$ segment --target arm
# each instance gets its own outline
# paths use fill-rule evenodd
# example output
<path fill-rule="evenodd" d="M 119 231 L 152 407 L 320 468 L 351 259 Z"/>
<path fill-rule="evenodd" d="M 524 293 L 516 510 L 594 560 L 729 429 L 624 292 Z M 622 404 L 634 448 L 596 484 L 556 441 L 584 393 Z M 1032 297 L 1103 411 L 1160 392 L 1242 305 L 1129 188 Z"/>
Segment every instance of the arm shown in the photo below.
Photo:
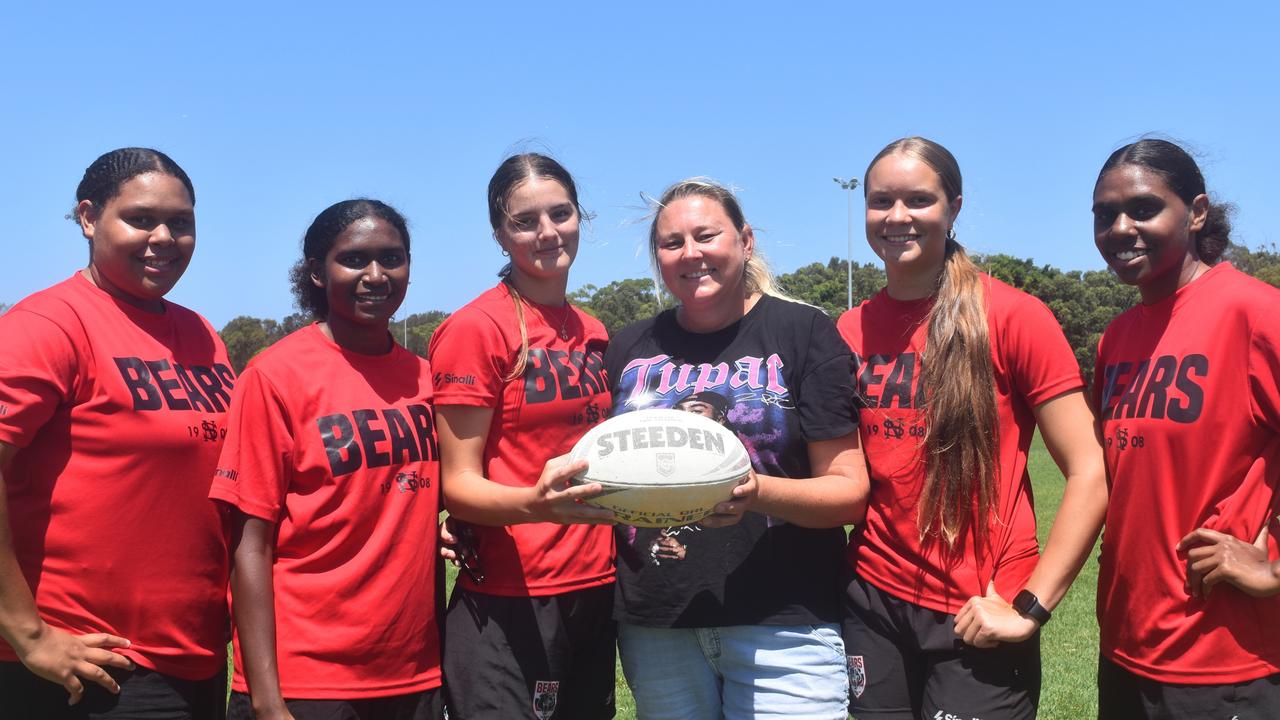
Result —
<path fill-rule="evenodd" d="M 441 458 L 442 487 L 446 506 L 451 516 L 467 522 L 495 526 L 534 522 L 581 523 L 612 523 L 613 512 L 578 502 L 599 494 L 603 488 L 597 483 L 578 486 L 570 486 L 570 479 L 587 467 L 585 460 L 569 464 L 563 456 L 548 460 L 538 481 L 531 487 L 514 487 L 491 481 L 483 473 L 483 454 L 493 414 L 492 408 L 455 405 L 437 405 L 436 412 Z"/>
<path fill-rule="evenodd" d="M 1097 435 L 1094 415 L 1081 391 L 1074 391 L 1044 402 L 1035 409 L 1035 415 L 1047 448 L 1066 478 L 1064 495 L 1043 553 L 1026 586 L 1046 609 L 1052 610 L 1061 601 L 1092 549 L 1105 517 L 1108 498 L 1104 458 Z M 1021 615 L 989 586 L 987 596 L 971 598 L 956 616 L 956 634 L 976 647 L 992 647 L 1000 642 L 1017 642 L 1030 638 L 1039 627 L 1035 621 Z"/>
<path fill-rule="evenodd" d="M 276 652 L 276 629 L 272 569 L 274 557 L 274 543 L 275 525 L 265 520 L 234 511 L 237 525 L 232 537 L 234 562 L 231 575 L 234 617 L 238 634 L 246 679 L 249 687 L 253 709 L 257 717 L 263 720 L 293 720 L 280 691 Z"/>
<path fill-rule="evenodd" d="M 77 636 L 49 626 L 39 616 L 31 590 L 21 570 L 14 551 L 7 502 L 6 477 L 18 448 L 0 441 L 0 635 L 14 650 L 23 664 L 37 676 L 63 686 L 70 693 L 69 704 L 73 705 L 80 701 L 85 690 L 82 680 L 94 681 L 113 693 L 119 693 L 119 686 L 104 668 L 113 667 L 132 670 L 134 665 L 128 658 L 109 649 L 116 647 L 129 647 L 129 640 L 102 632 Z"/>
<path fill-rule="evenodd" d="M 843 437 L 808 443 L 808 453 L 812 472 L 816 475 L 811 478 L 790 478 L 753 474 L 748 480 L 734 489 L 734 499 L 716 506 L 716 514 L 700 522 L 705 526 L 720 527 L 738 522 L 747 509 L 773 516 L 802 527 L 819 528 L 836 527 L 861 521 L 865 514 L 869 485 L 865 459 L 861 449 L 859 432 L 855 431 Z"/>

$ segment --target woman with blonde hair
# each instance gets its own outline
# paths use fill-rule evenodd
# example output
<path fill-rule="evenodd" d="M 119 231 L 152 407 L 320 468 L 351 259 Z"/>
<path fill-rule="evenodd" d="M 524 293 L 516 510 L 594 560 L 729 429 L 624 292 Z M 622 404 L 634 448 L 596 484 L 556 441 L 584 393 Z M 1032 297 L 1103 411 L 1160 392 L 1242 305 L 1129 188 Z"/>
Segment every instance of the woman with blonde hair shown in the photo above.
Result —
<path fill-rule="evenodd" d="M 818 309 L 788 299 L 776 287 L 736 197 L 725 187 L 699 178 L 676 183 L 662 195 L 650 229 L 649 244 L 654 266 L 678 306 L 619 331 L 605 356 L 615 414 L 646 408 L 675 408 L 714 415 L 745 443 L 755 472 L 713 516 L 698 523 L 663 529 L 619 527 L 617 617 L 622 664 L 641 718 L 845 718 L 847 703 L 845 661 L 839 630 L 838 576 L 844 524 L 860 521 L 868 486 L 856 428 L 850 357 L 831 320 Z"/>
<path fill-rule="evenodd" d="M 847 586 L 845 640 L 849 666 L 851 711 L 859 717 L 896 718 L 935 717 L 1034 718 L 1040 690 L 1039 630 L 1066 592 L 1094 543 L 1105 511 L 1107 494 L 1101 453 L 1076 360 L 1051 312 L 1039 301 L 979 271 L 956 240 L 954 224 L 963 202 L 959 165 L 949 151 L 933 141 L 912 136 L 887 145 L 870 163 L 864 181 L 867 240 L 886 268 L 887 288 L 839 318 L 838 328 L 855 355 L 861 435 L 869 462 L 871 490 L 865 522 L 851 536 L 847 556 L 853 575 Z M 1043 556 L 1038 551 L 1027 456 L 1036 426 L 1067 481 L 1063 502 Z"/>

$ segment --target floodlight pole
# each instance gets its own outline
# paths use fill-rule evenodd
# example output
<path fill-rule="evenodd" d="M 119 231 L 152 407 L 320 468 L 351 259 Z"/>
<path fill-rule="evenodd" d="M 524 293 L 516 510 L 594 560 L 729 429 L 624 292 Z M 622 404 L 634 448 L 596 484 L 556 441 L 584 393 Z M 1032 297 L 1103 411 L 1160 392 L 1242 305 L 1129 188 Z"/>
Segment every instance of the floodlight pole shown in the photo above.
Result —
<path fill-rule="evenodd" d="M 852 310 L 852 260 L 853 238 L 853 191 L 858 187 L 859 181 L 855 178 L 844 180 L 838 177 L 831 178 L 847 192 L 848 206 L 848 216 L 847 225 L 848 239 L 846 263 L 847 267 L 847 307 Z"/>

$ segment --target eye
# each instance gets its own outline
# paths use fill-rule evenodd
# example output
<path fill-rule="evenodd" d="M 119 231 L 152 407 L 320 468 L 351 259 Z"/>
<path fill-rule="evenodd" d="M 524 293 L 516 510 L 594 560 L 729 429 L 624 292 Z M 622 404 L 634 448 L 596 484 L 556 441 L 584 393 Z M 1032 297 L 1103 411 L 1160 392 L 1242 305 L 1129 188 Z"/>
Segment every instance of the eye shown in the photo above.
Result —
<path fill-rule="evenodd" d="M 512 217 L 510 221 L 514 230 L 519 231 L 527 231 L 535 229 L 537 225 L 537 220 L 536 216 L 528 215 L 520 215 L 522 216 Z"/>
<path fill-rule="evenodd" d="M 1152 219 L 1160 213 L 1164 208 L 1163 204 L 1152 200 L 1143 200 L 1133 204 L 1129 211 L 1132 218 L 1137 221 L 1143 221 Z"/>
<path fill-rule="evenodd" d="M 867 199 L 866 203 L 867 207 L 871 209 L 884 210 L 889 208 L 892 204 L 888 198 L 879 196 L 872 196 Z"/>
<path fill-rule="evenodd" d="M 172 232 L 184 232 L 188 231 L 193 227 L 194 223 L 193 219 L 189 217 L 176 217 L 169 220 L 167 224 L 171 231 Z"/>
<path fill-rule="evenodd" d="M 555 210 L 552 215 L 553 222 L 560 223 L 566 222 L 571 219 L 575 214 L 573 209 L 568 207 L 563 207 Z"/>
<path fill-rule="evenodd" d="M 397 251 L 396 252 L 388 253 L 383 255 L 380 262 L 385 268 L 397 268 L 405 264 L 406 258 L 403 252 Z"/>
<path fill-rule="evenodd" d="M 666 250 L 675 250 L 681 248 L 685 244 L 683 238 L 674 237 L 659 241 L 658 245 L 659 249 Z"/>
<path fill-rule="evenodd" d="M 914 195 L 908 199 L 909 206 L 913 208 L 923 208 L 931 206 L 935 203 L 935 198 L 930 195 Z"/>
<path fill-rule="evenodd" d="M 1095 228 L 1100 229 L 1105 229 L 1114 224 L 1116 216 L 1115 211 L 1109 208 L 1103 207 L 1098 207 L 1093 210 Z"/>
<path fill-rule="evenodd" d="M 706 243 L 712 242 L 715 240 L 721 235 L 721 231 L 704 231 L 706 232 L 699 233 L 696 238 L 699 243 Z"/>
<path fill-rule="evenodd" d="M 341 255 L 336 258 L 337 263 L 345 267 L 353 269 L 357 269 L 365 267 L 368 263 L 367 259 L 363 254 L 355 253 L 350 254 L 345 254 Z"/>
<path fill-rule="evenodd" d="M 134 215 L 126 218 L 127 223 L 137 228 L 147 230 L 155 227 L 156 223 L 153 217 L 148 215 Z"/>

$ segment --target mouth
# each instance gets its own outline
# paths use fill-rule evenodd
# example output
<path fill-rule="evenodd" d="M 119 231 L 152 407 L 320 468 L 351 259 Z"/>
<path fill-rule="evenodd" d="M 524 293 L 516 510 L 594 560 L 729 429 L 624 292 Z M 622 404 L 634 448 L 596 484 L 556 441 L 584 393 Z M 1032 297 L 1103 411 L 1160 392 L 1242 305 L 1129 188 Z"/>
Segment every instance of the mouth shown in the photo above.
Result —
<path fill-rule="evenodd" d="M 141 262 L 146 269 L 157 271 L 166 271 L 176 266 L 180 257 L 175 256 L 173 257 L 145 257 L 141 258 Z"/>
<path fill-rule="evenodd" d="M 391 298 L 390 293 L 384 293 L 376 294 L 371 293 L 367 294 L 359 294 L 355 296 L 358 302 L 374 304 L 372 303 L 382 303 L 386 302 Z"/>
<path fill-rule="evenodd" d="M 701 278 L 711 276 L 716 270 L 708 268 L 706 269 L 702 269 L 691 272 L 679 274 L 682 279 L 693 280 L 700 280 Z"/>
<path fill-rule="evenodd" d="M 553 247 L 543 248 L 536 250 L 536 254 L 542 256 L 552 256 L 559 255 L 565 246 L 563 245 L 557 245 Z"/>
<path fill-rule="evenodd" d="M 1144 257 L 1148 254 L 1146 248 L 1132 248 L 1128 249 L 1111 252 L 1113 257 L 1123 262 L 1128 262 L 1141 257 Z"/>
<path fill-rule="evenodd" d="M 887 244 L 894 245 L 904 245 L 918 240 L 918 235 L 913 233 L 907 233 L 903 234 L 889 234 L 881 235 L 881 239 Z"/>

